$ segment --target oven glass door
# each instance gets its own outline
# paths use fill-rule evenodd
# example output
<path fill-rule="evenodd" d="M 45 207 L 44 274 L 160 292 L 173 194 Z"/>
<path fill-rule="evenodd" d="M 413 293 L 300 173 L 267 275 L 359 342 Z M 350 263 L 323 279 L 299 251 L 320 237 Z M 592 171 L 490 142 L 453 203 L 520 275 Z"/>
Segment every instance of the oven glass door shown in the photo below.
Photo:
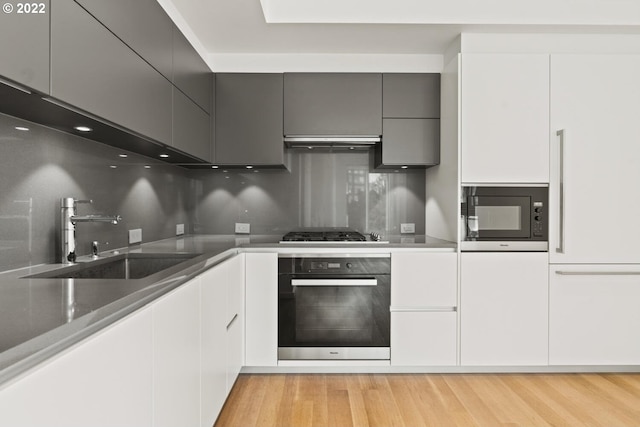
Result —
<path fill-rule="evenodd" d="M 330 275 L 306 275 L 301 276 L 291 275 L 281 275 L 279 279 L 279 347 L 390 347 L 390 282 L 389 275 L 359 276 L 338 277 Z"/>
<path fill-rule="evenodd" d="M 470 196 L 468 200 L 469 214 L 467 218 L 467 238 L 474 240 L 525 240 L 531 238 L 531 197 L 507 196 Z"/>

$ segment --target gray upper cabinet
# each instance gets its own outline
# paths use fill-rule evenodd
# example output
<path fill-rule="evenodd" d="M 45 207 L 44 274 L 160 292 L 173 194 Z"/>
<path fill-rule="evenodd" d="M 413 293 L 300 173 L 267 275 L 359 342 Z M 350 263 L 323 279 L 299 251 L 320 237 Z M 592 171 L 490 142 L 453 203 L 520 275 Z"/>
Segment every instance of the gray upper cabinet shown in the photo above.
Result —
<path fill-rule="evenodd" d="M 382 75 L 373 73 L 284 73 L 284 135 L 372 135 L 379 136 L 382 132 Z"/>
<path fill-rule="evenodd" d="M 383 77 L 383 118 L 440 118 L 440 74 L 432 73 L 385 73 Z"/>
<path fill-rule="evenodd" d="M 50 2 L 48 0 L 35 3 L 23 3 L 19 6 L 14 2 L 6 3 L 14 7 L 13 13 L 0 12 L 0 51 L 2 55 L 0 62 L 0 76 L 4 77 L 20 84 L 44 93 L 49 93 L 49 32 Z M 17 7 L 29 7 L 29 12 L 33 12 L 34 4 L 36 13 L 19 13 Z"/>
<path fill-rule="evenodd" d="M 210 127 L 210 119 L 209 115 L 190 99 L 174 86 L 173 105 L 173 146 L 177 149 L 206 161 L 211 161 Z"/>
<path fill-rule="evenodd" d="M 423 167 L 439 164 L 440 158 L 440 119 L 410 119 L 383 119 L 383 134 L 382 143 L 376 145 L 376 167 L 385 167 L 396 168 L 400 166 Z"/>
<path fill-rule="evenodd" d="M 284 165 L 283 125 L 283 74 L 233 74 L 217 73 L 215 79 L 215 152 L 214 161 L 219 164 L 232 165 Z"/>
<path fill-rule="evenodd" d="M 173 23 L 164 10 L 156 0 L 111 0 L 107 1 L 101 0 L 75 0 L 132 49 L 136 52 L 157 70 L 170 80 L 173 73 L 173 57 L 172 53 Z"/>
<path fill-rule="evenodd" d="M 174 26 L 173 37 L 173 83 L 203 109 L 209 114 L 211 110 L 211 71 L 207 65 L 191 45 L 178 28 Z"/>
<path fill-rule="evenodd" d="M 412 167 L 423 168 L 439 164 L 440 156 L 440 74 L 411 73 L 403 74 L 383 74 L 383 123 L 382 142 L 375 145 L 374 161 L 376 168 L 385 168 Z"/>
<path fill-rule="evenodd" d="M 85 10 L 72 0 L 56 0 L 51 9 L 51 96 L 107 120 L 160 142 L 171 144 L 172 132 L 172 84 L 120 40 Z"/>

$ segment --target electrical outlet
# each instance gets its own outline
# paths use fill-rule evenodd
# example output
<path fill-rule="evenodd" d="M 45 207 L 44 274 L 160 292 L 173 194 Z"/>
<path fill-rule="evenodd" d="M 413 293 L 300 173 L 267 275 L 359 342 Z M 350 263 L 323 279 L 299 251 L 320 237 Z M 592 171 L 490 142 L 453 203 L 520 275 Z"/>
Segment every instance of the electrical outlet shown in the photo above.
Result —
<path fill-rule="evenodd" d="M 176 236 L 184 235 L 185 231 L 184 224 L 177 224 L 176 227 Z"/>
<path fill-rule="evenodd" d="M 415 233 L 415 223 L 401 223 L 400 230 L 401 234 L 406 234 Z"/>
<path fill-rule="evenodd" d="M 142 242 L 142 230 L 141 228 L 139 229 L 135 229 L 129 230 L 129 244 L 133 244 Z"/>
<path fill-rule="evenodd" d="M 235 233 L 240 234 L 250 234 L 250 224 L 248 223 L 235 223 Z"/>

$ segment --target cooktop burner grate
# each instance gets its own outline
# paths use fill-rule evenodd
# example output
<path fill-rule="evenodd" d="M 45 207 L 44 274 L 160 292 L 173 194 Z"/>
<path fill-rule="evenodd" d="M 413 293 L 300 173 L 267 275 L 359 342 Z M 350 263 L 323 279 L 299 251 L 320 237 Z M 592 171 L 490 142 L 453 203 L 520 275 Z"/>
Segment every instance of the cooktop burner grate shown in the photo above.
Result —
<path fill-rule="evenodd" d="M 367 240 L 364 235 L 356 231 L 346 230 L 327 230 L 325 231 L 292 231 L 283 236 L 282 241 L 289 242 L 321 242 L 325 241 L 334 242 L 363 242 Z"/>

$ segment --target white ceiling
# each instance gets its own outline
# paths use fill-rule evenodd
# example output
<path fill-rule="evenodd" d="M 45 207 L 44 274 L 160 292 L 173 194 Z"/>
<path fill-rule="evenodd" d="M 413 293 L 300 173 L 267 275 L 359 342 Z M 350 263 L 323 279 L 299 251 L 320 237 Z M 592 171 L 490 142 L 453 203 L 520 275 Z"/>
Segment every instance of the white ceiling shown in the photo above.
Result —
<path fill-rule="evenodd" d="M 534 2 L 522 0 L 158 0 L 180 28 L 205 58 L 231 54 L 405 54 L 416 55 L 442 54 L 461 32 L 506 32 L 527 33 L 536 32 L 631 33 L 640 34 L 640 0 L 538 0 Z"/>

